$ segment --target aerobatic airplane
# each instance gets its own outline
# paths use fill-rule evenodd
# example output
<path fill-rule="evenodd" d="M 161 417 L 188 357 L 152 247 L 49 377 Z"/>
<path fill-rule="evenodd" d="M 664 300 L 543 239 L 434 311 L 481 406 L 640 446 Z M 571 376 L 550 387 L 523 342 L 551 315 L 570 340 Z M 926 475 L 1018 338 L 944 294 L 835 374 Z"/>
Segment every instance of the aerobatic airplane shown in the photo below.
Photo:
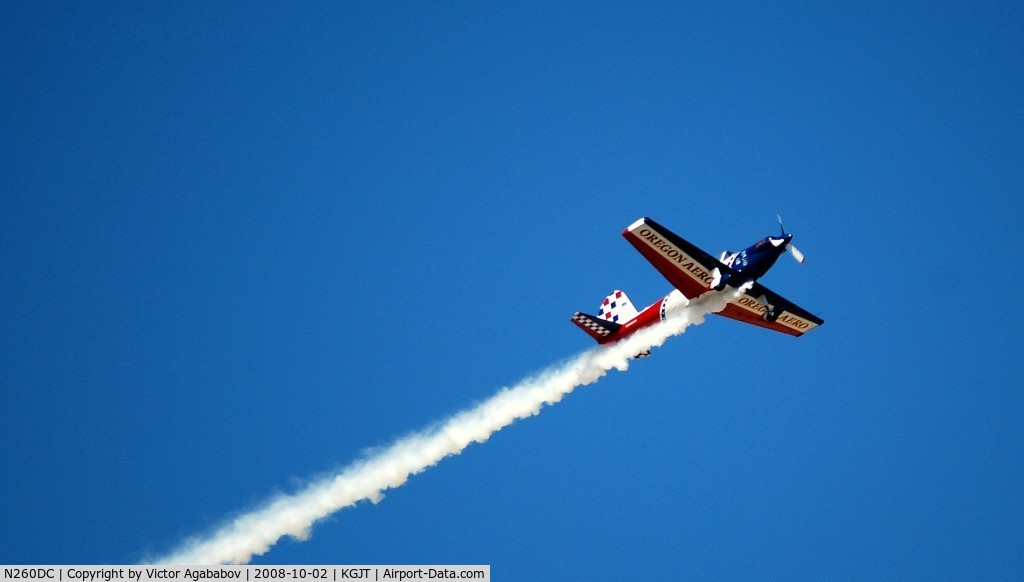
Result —
<path fill-rule="evenodd" d="M 822 324 L 823 320 L 773 292 L 755 281 L 768 271 L 787 249 L 799 263 L 804 263 L 804 255 L 791 243 L 793 235 L 785 232 L 780 218 L 781 235 L 766 237 L 740 252 L 725 251 L 716 259 L 649 218 L 640 218 L 621 233 L 676 289 L 639 313 L 623 291 L 617 289 L 605 299 L 597 316 L 576 312 L 571 320 L 600 344 L 612 343 L 674 315 L 693 300 L 712 291 L 719 291 L 727 287 L 738 288 L 746 283 L 754 283 L 747 291 L 717 314 L 723 316 L 795 336 L 799 336 Z M 650 355 L 645 351 L 635 357 Z"/>

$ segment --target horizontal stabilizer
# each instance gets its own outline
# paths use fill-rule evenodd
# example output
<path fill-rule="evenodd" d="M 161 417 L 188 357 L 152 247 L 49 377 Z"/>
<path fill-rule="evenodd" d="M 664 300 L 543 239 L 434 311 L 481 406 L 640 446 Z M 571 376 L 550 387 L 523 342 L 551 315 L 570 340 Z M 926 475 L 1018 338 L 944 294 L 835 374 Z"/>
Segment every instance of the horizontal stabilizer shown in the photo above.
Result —
<path fill-rule="evenodd" d="M 572 317 L 573 322 L 590 336 L 600 343 L 604 343 L 621 328 L 620 324 L 613 322 L 594 316 L 580 312 L 576 312 Z"/>

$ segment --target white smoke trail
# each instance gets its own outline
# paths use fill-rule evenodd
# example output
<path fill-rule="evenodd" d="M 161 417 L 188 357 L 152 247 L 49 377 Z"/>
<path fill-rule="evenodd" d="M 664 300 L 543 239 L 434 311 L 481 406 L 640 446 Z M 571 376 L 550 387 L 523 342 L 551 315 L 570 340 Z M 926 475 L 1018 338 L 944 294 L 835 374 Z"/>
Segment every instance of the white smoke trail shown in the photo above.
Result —
<path fill-rule="evenodd" d="M 282 496 L 226 524 L 208 537 L 189 540 L 180 549 L 156 562 L 167 564 L 201 564 L 244 563 L 265 552 L 283 536 L 306 539 L 315 522 L 362 500 L 380 501 L 385 490 L 401 486 L 411 476 L 433 466 L 446 457 L 458 454 L 472 442 L 484 442 L 494 433 L 519 419 L 538 414 L 543 404 L 554 404 L 577 387 L 595 382 L 611 369 L 626 370 L 632 356 L 647 349 L 660 346 L 667 338 L 683 332 L 687 326 L 702 324 L 706 314 L 722 310 L 746 288 L 708 294 L 684 308 L 679 315 L 635 334 L 610 346 L 592 349 L 563 364 L 549 369 L 510 388 L 504 388 L 494 396 L 432 428 L 406 436 L 387 448 L 351 465 L 338 474 L 313 483 L 298 493 Z"/>

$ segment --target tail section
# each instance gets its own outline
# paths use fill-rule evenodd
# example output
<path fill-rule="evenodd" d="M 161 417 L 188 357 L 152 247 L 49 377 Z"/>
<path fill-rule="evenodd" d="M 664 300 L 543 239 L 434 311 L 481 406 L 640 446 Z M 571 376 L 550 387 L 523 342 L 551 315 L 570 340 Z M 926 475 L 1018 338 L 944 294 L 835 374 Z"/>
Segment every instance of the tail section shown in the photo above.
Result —
<path fill-rule="evenodd" d="M 637 316 L 638 312 L 626 294 L 620 290 L 616 290 L 605 298 L 600 307 L 598 316 L 577 312 L 572 318 L 573 322 L 600 343 L 605 343 L 620 329 L 622 325 Z"/>
<path fill-rule="evenodd" d="M 599 316 L 594 316 L 579 312 L 573 314 L 572 321 L 601 345 L 618 339 L 617 334 L 622 326 L 638 316 L 638 311 L 623 291 L 616 290 L 606 297 L 599 309 Z M 644 358 L 651 355 L 650 350 L 645 350 L 632 357 L 637 358 Z"/>

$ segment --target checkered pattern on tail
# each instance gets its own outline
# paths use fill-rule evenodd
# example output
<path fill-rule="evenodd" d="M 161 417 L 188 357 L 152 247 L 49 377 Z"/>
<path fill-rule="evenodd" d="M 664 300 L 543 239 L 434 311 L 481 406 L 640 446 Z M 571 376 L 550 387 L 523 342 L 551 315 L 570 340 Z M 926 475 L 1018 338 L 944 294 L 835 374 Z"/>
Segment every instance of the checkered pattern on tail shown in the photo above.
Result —
<path fill-rule="evenodd" d="M 619 324 L 602 319 L 585 313 L 578 312 L 573 315 L 572 322 L 600 343 L 604 343 L 621 327 Z"/>
<path fill-rule="evenodd" d="M 598 316 L 602 319 L 619 324 L 623 324 L 637 316 L 638 312 L 625 293 L 620 290 L 615 290 L 605 298 L 600 308 Z"/>

